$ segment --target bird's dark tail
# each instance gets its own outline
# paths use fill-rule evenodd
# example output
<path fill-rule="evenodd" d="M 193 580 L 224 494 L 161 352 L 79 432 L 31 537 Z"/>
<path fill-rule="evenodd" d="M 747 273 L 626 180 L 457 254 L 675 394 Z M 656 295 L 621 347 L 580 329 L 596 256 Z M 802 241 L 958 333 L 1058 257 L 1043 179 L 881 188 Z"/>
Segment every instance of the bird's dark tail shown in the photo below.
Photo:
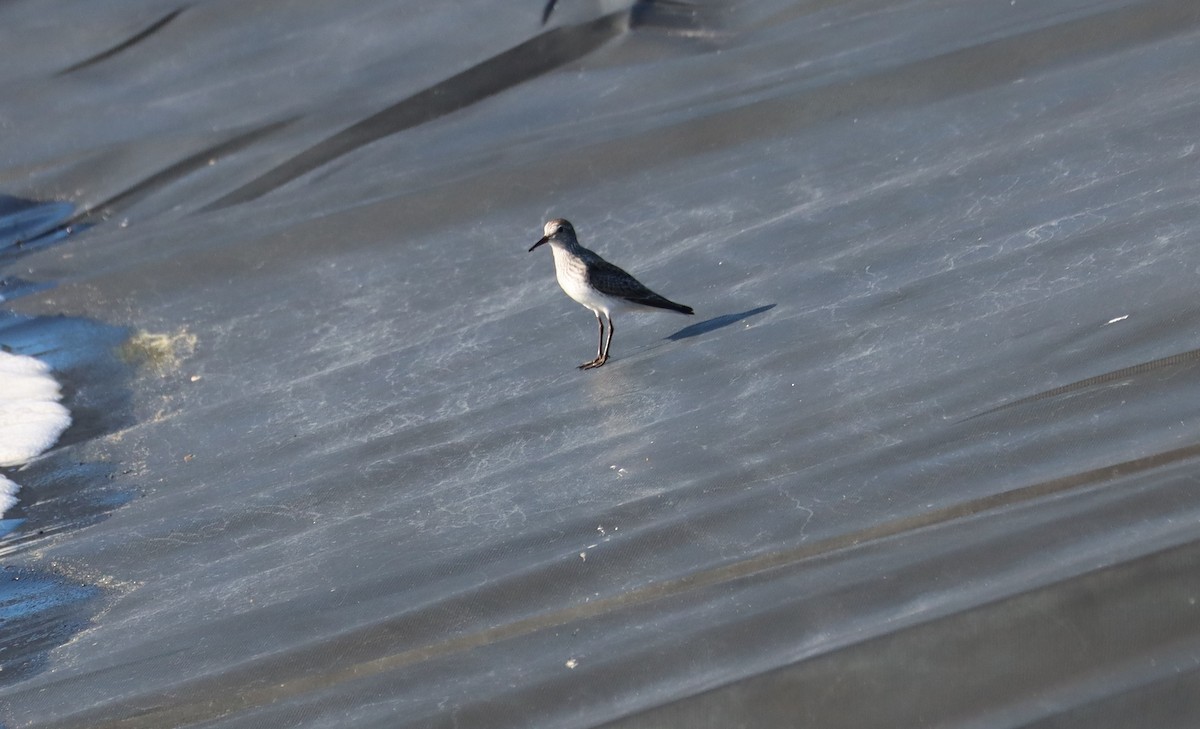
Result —
<path fill-rule="evenodd" d="M 657 294 L 651 293 L 649 295 L 637 298 L 632 300 L 636 303 L 642 305 L 670 310 L 689 315 L 694 315 L 694 311 L 691 307 L 671 301 Z"/>

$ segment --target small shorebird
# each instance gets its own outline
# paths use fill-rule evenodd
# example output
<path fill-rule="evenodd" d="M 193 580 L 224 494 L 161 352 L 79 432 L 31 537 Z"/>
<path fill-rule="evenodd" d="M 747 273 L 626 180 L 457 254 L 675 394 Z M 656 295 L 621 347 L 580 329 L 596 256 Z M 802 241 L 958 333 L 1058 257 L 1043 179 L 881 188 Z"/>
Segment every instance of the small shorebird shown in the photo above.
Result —
<path fill-rule="evenodd" d="M 690 315 L 695 314 L 692 308 L 669 300 L 651 291 L 629 274 L 578 243 L 573 226 L 565 219 L 552 219 L 545 224 L 543 237 L 530 247 L 530 252 L 547 242 L 551 245 L 558 283 L 567 295 L 593 312 L 599 324 L 599 344 L 596 358 L 579 366 L 580 370 L 601 367 L 607 361 L 614 330 L 611 313 L 627 310 L 667 309 Z"/>

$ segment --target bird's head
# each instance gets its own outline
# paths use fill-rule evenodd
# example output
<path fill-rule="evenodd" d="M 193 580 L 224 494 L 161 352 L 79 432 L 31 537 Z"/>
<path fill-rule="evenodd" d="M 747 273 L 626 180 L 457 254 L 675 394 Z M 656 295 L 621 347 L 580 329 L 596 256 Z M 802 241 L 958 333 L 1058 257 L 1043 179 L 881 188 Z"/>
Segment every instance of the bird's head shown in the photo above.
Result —
<path fill-rule="evenodd" d="M 556 240 L 564 243 L 575 242 L 575 233 L 571 223 L 564 219 L 553 219 L 545 223 L 544 230 L 544 236 L 528 249 L 531 252 L 539 246 L 552 240 Z"/>

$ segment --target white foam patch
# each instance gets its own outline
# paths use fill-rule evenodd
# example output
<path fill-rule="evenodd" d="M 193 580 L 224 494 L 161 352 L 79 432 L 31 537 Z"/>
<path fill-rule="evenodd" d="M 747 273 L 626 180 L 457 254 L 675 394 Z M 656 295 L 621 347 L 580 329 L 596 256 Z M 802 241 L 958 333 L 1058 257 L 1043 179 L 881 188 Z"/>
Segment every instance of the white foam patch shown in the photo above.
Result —
<path fill-rule="evenodd" d="M 51 376 L 49 366 L 34 358 L 0 351 L 0 467 L 20 466 L 50 448 L 71 422 L 68 410 L 58 402 L 61 396 L 60 384 Z M 19 487 L 9 479 L 0 476 L 0 516 L 16 502 L 15 493 Z"/>
<path fill-rule="evenodd" d="M 2 515 L 10 508 L 17 503 L 16 494 L 20 488 L 17 484 L 1 475 L 0 478 L 0 515 Z"/>

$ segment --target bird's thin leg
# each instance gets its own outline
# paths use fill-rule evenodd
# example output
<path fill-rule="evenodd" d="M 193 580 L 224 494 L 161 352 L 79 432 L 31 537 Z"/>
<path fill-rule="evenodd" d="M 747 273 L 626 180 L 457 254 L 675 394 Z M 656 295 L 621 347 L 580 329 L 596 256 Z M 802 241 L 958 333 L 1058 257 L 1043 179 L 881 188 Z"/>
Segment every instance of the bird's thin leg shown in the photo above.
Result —
<path fill-rule="evenodd" d="M 597 366 L 603 365 L 609 357 L 609 352 L 612 340 L 615 330 L 615 326 L 611 317 L 606 313 L 606 317 L 608 321 L 608 332 L 607 339 L 604 345 L 603 350 L 598 360 Z"/>
<path fill-rule="evenodd" d="M 605 314 L 605 318 L 608 326 L 607 339 L 603 338 L 603 321 L 601 325 L 602 337 L 601 348 L 595 361 L 579 366 L 583 369 L 588 369 L 597 368 L 603 365 L 607 362 L 609 349 L 614 331 L 614 326 L 611 317 Z"/>
<path fill-rule="evenodd" d="M 600 313 L 597 311 L 596 316 L 599 326 L 598 352 L 597 353 L 596 361 L 599 361 L 603 358 L 605 351 L 604 343 L 605 339 L 605 328 L 604 321 Z"/>
<path fill-rule="evenodd" d="M 579 365 L 579 369 L 589 369 L 598 366 L 602 363 L 601 359 L 604 351 L 605 331 L 605 324 L 599 312 L 594 312 L 599 326 L 599 339 L 597 356 L 593 360 Z"/>

